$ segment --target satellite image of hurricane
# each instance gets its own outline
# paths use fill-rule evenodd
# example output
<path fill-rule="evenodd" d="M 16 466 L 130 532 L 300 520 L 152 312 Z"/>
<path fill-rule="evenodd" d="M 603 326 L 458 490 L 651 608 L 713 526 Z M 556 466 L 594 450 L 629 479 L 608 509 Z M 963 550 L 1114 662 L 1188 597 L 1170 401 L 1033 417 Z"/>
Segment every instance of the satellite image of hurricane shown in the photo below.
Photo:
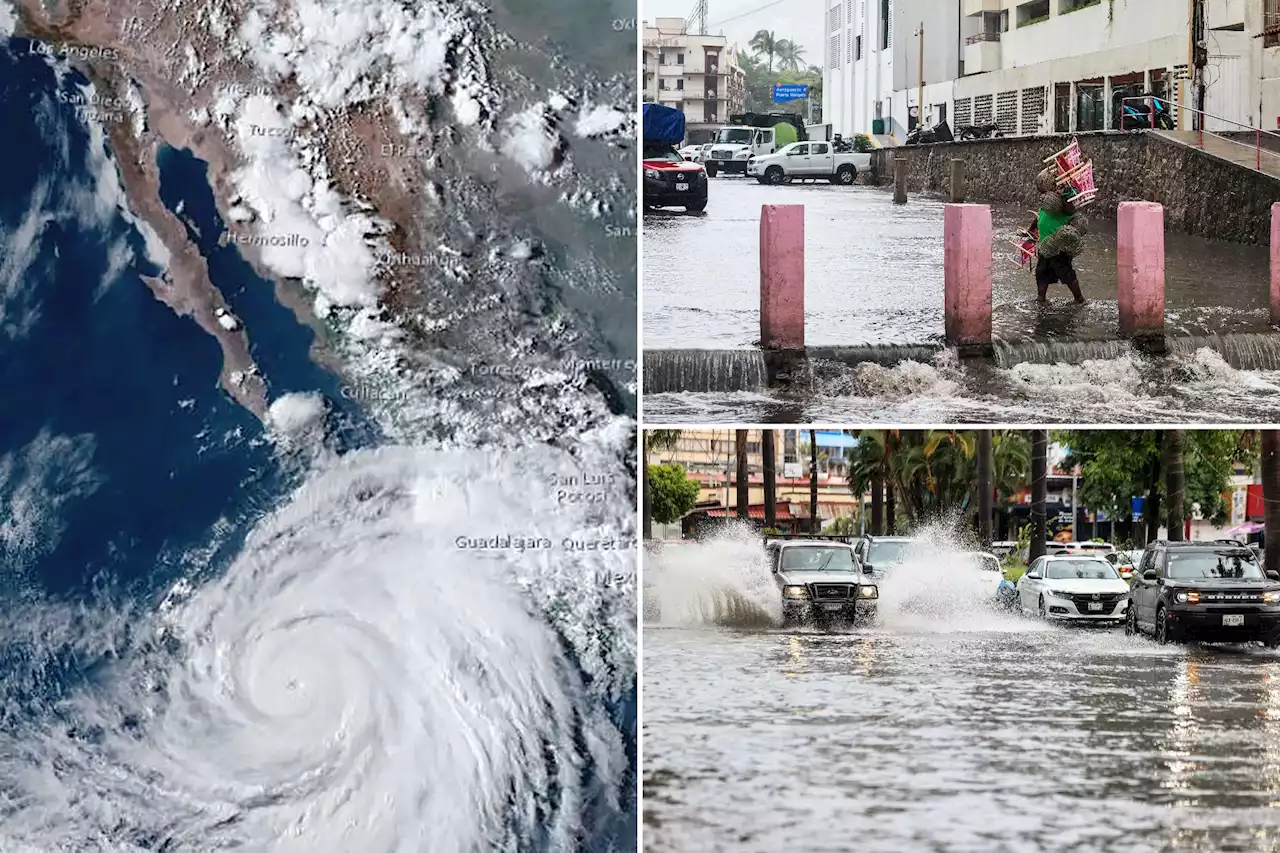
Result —
<path fill-rule="evenodd" d="M 0 0 L 0 619 L 0 851 L 358 851 L 362 853 L 487 853 L 636 850 L 636 390 L 635 4 L 613 0 Z"/>

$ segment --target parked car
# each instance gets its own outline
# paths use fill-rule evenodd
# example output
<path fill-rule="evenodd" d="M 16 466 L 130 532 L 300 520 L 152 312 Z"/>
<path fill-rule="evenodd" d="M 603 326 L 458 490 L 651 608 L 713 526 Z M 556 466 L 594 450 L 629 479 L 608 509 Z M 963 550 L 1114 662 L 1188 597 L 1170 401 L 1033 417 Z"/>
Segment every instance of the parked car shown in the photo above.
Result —
<path fill-rule="evenodd" d="M 1110 563 L 1100 556 L 1059 554 L 1037 558 L 1017 582 L 1019 606 L 1023 613 L 1036 614 L 1045 619 L 1079 622 L 1108 622 L 1118 625 L 1124 618 L 1128 600 L 1129 587 Z"/>
<path fill-rule="evenodd" d="M 643 124 L 642 131 L 643 147 L 642 170 L 643 206 L 646 210 L 656 207 L 680 206 L 689 211 L 701 211 L 705 209 L 708 197 L 707 175 L 703 167 L 684 158 L 676 147 L 685 136 L 685 117 L 681 111 L 655 103 L 644 103 L 643 108 Z"/>
<path fill-rule="evenodd" d="M 767 558 L 781 597 L 784 624 L 820 623 L 842 618 L 859 624 L 875 618 L 878 588 L 856 555 L 854 548 L 842 542 L 825 540 L 783 540 L 766 541 Z"/>
<path fill-rule="evenodd" d="M 683 159 L 694 162 L 697 162 L 697 155 L 701 149 L 702 146 L 694 144 L 696 145 L 687 145 L 679 149 L 679 153 Z"/>
<path fill-rule="evenodd" d="M 1125 628 L 1128 634 L 1152 633 L 1157 643 L 1197 641 L 1212 642 L 1242 642 L 1259 641 L 1271 647 L 1280 646 L 1280 573 L 1264 572 L 1251 548 L 1235 541 L 1170 542 L 1161 540 L 1149 544 L 1144 552 L 1142 563 L 1129 588 L 1130 606 Z"/>
<path fill-rule="evenodd" d="M 1105 558 L 1115 566 L 1122 579 L 1129 581 L 1140 563 L 1142 551 L 1116 551 L 1105 555 Z"/>
<path fill-rule="evenodd" d="M 903 562 L 912 550 L 919 549 L 924 541 L 908 537 L 885 536 L 881 537 L 863 536 L 855 547 L 855 551 L 864 568 L 870 570 L 871 577 L 878 581 L 884 579 L 893 568 Z"/>
<path fill-rule="evenodd" d="M 870 170 L 872 154 L 868 153 L 835 153 L 830 142 L 797 142 L 783 147 L 773 154 L 753 157 L 747 162 L 747 175 L 756 178 L 759 183 L 780 184 L 798 180 L 821 180 L 848 185 L 853 184 L 860 171 Z"/>
<path fill-rule="evenodd" d="M 983 582 L 989 585 L 992 603 L 1002 609 L 1013 609 L 1017 600 L 1015 583 L 1005 579 L 1001 558 L 991 552 L 966 552 L 960 555 L 983 575 Z"/>
<path fill-rule="evenodd" d="M 683 207 L 688 211 L 695 212 L 705 210 L 708 198 L 708 186 L 706 173 L 702 166 L 684 159 L 675 149 L 663 144 L 645 143 L 643 151 L 643 199 L 645 208 L 664 207 Z"/>

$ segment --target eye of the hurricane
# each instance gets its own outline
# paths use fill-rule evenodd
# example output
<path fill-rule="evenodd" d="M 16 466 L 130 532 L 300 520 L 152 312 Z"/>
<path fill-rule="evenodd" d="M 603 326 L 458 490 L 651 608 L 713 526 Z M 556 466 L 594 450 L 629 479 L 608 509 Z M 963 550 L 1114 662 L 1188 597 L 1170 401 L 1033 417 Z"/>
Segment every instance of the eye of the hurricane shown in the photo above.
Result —
<path fill-rule="evenodd" d="M 537 450 L 531 486 L 528 460 L 495 462 L 493 455 L 402 450 L 353 453 L 310 480 L 281 509 L 259 522 L 224 572 L 200 586 L 178 585 L 159 611 L 153 633 L 121 646 L 94 689 L 76 695 L 21 732 L 0 726 L 0 777 L 22 797 L 0 796 L 0 843 L 41 839 L 40 849 L 82 849 L 86 838 L 147 839 L 179 849 L 334 850 L 334 838 L 350 839 L 345 849 L 463 853 L 489 849 L 572 850 L 590 820 L 583 809 L 625 777 L 626 745 L 605 708 L 606 671 L 587 678 L 566 634 L 545 615 L 549 604 L 531 601 L 529 589 L 577 603 L 590 580 L 617 574 L 591 554 L 460 548 L 456 543 L 474 505 L 505 506 L 502 522 L 564 539 L 609 518 L 599 506 L 549 515 L 540 505 L 554 502 L 542 457 L 550 451 Z M 54 835 L 38 813 L 64 815 Z M 611 524 L 631 520 L 622 499 Z M 105 625 L 99 646 L 118 642 Z M 12 811 L 12 801 L 41 806 Z"/>

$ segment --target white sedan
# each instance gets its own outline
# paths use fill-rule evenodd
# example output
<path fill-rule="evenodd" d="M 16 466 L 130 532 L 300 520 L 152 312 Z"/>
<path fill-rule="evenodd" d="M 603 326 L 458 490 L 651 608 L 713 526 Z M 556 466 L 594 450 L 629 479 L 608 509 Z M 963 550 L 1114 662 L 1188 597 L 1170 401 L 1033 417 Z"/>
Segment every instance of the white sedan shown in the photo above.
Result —
<path fill-rule="evenodd" d="M 1054 620 L 1121 623 L 1125 619 L 1129 587 L 1110 563 L 1100 556 L 1059 554 L 1037 558 L 1017 583 L 1018 601 L 1023 613 L 1036 614 L 1045 619 Z"/>

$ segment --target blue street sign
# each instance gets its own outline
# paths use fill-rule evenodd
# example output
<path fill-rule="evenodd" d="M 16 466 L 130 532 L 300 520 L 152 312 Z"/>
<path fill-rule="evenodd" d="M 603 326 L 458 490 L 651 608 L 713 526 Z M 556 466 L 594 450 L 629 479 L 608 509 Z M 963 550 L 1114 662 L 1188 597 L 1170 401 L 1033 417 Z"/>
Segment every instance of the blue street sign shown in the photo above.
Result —
<path fill-rule="evenodd" d="M 808 98 L 808 84 L 775 84 L 773 88 L 773 100 L 776 102 L 786 102 Z"/>
<path fill-rule="evenodd" d="M 1142 515 L 1145 502 L 1145 497 L 1131 497 L 1131 505 L 1133 520 L 1137 521 L 1142 519 Z"/>

